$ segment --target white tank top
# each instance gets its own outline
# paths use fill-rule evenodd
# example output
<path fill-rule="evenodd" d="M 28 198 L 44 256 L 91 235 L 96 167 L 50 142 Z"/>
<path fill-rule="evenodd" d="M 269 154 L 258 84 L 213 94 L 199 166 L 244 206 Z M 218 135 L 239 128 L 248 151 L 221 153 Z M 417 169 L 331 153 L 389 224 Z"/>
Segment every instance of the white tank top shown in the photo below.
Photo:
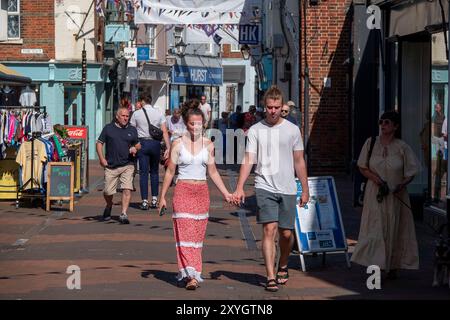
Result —
<path fill-rule="evenodd" d="M 183 180 L 206 180 L 206 171 L 209 154 L 206 146 L 201 149 L 201 151 L 194 156 L 187 149 L 181 140 L 181 145 L 179 153 L 178 163 L 178 179 Z"/>

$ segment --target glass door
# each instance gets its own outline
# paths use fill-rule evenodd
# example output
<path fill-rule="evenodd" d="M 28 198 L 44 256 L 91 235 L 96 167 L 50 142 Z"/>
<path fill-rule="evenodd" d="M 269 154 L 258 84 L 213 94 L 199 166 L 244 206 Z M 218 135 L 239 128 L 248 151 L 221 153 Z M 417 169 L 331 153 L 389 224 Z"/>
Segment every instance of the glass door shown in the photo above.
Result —
<path fill-rule="evenodd" d="M 64 94 L 64 125 L 81 125 L 81 88 L 77 87 L 65 87 Z"/>

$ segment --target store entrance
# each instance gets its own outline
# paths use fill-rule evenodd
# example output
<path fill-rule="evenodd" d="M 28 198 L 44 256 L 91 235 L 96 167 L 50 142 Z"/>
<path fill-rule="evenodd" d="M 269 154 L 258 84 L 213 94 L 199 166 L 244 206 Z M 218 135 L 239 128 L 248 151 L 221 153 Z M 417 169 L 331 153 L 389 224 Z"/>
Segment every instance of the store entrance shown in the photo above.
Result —
<path fill-rule="evenodd" d="M 74 87 L 65 87 L 64 92 L 64 125 L 81 125 L 81 87 Z"/>

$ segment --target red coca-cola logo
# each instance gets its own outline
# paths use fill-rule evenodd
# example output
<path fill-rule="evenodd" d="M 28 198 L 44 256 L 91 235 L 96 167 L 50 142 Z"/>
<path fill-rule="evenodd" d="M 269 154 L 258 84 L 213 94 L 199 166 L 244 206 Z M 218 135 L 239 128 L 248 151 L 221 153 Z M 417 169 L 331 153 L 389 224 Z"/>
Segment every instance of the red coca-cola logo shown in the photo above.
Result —
<path fill-rule="evenodd" d="M 77 139 L 86 139 L 87 137 L 87 128 L 67 128 L 68 135 L 70 138 Z"/>

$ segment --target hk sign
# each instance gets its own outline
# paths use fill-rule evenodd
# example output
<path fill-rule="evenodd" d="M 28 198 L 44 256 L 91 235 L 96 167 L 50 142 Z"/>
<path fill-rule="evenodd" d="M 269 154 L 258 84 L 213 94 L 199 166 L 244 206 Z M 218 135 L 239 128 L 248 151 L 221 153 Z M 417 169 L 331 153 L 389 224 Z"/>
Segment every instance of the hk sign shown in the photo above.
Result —
<path fill-rule="evenodd" d="M 241 44 L 256 45 L 260 43 L 260 26 L 258 25 L 239 25 L 239 44 Z"/>

